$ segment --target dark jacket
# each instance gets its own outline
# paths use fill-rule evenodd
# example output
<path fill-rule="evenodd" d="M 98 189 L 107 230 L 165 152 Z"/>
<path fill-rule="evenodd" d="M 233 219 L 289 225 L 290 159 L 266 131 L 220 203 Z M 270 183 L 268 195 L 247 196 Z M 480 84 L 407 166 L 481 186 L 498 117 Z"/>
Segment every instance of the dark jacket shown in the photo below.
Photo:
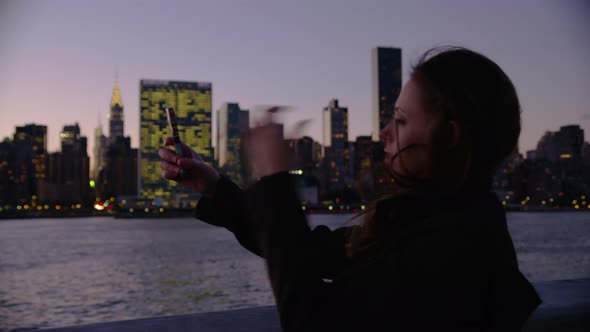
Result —
<path fill-rule="evenodd" d="M 368 258 L 352 259 L 345 255 L 345 242 L 350 230 L 347 226 L 333 230 L 323 225 L 310 230 L 288 173 L 281 173 L 264 178 L 247 191 L 243 191 L 224 177 L 218 182 L 214 199 L 202 198 L 197 207 L 196 217 L 211 224 L 225 227 L 234 233 L 238 241 L 247 249 L 265 259 L 283 331 L 519 331 L 531 313 L 541 302 L 533 287 L 519 271 L 514 248 L 508 231 L 503 207 L 492 192 L 473 192 L 436 198 L 405 196 L 382 201 L 377 205 L 376 217 L 382 221 L 378 234 L 386 238 L 385 245 L 375 250 Z"/>

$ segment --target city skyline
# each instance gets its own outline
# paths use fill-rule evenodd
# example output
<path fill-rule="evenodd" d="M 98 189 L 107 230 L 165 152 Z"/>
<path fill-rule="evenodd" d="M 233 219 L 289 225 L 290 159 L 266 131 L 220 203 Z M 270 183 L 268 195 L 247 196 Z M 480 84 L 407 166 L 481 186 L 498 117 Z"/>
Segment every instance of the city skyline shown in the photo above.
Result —
<path fill-rule="evenodd" d="M 371 49 L 380 46 L 402 48 L 403 82 L 407 81 L 410 65 L 424 51 L 437 44 L 456 44 L 480 51 L 498 63 L 514 81 L 523 105 L 523 128 L 520 145 L 521 154 L 533 148 L 546 131 L 555 131 L 564 125 L 579 124 L 587 133 L 590 128 L 590 103 L 584 95 L 590 84 L 590 70 L 586 63 L 590 50 L 582 14 L 588 9 L 581 1 L 559 4 L 544 2 L 509 4 L 477 5 L 455 1 L 449 10 L 434 3 L 426 6 L 382 3 L 344 4 L 300 5 L 263 3 L 258 9 L 239 3 L 203 4 L 194 16 L 187 15 L 195 5 L 178 1 L 174 6 L 151 2 L 139 8 L 137 3 L 91 2 L 82 5 L 67 1 L 36 3 L 22 1 L 0 4 L 0 40 L 8 51 L 0 53 L 0 138 L 12 136 L 15 127 L 34 123 L 48 126 L 48 151 L 53 152 L 59 148 L 59 132 L 63 125 L 79 122 L 82 136 L 88 137 L 89 156 L 94 146 L 94 129 L 98 126 L 97 113 L 105 126 L 117 71 L 125 113 L 125 133 L 131 136 L 131 146 L 139 147 L 139 80 L 144 77 L 168 80 L 208 81 L 215 86 L 212 109 L 218 109 L 224 102 L 236 102 L 248 109 L 259 104 L 288 104 L 298 109 L 284 116 L 288 125 L 300 119 L 313 118 L 306 135 L 321 143 L 321 111 L 327 101 L 336 98 L 349 108 L 350 139 L 372 134 L 370 121 L 371 103 Z M 168 12 L 165 17 L 177 19 L 171 24 L 157 24 L 163 8 Z M 234 23 L 221 27 L 213 24 L 221 14 Z M 339 19 L 329 24 L 322 20 L 329 15 Z M 422 21 L 429 22 L 424 29 L 419 26 Z M 153 38 L 151 43 L 143 43 L 144 38 Z M 462 8 L 456 13 L 449 12 L 454 8 Z M 151 44 L 149 52 L 144 44 Z"/>

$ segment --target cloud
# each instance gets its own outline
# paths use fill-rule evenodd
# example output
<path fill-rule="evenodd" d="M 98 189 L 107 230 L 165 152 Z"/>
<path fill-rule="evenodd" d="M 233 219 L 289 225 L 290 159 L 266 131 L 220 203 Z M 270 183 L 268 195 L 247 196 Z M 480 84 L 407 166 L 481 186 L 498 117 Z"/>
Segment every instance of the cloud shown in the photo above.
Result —
<path fill-rule="evenodd" d="M 582 114 L 581 116 L 581 120 L 590 120 L 590 113 L 585 113 L 587 114 Z"/>

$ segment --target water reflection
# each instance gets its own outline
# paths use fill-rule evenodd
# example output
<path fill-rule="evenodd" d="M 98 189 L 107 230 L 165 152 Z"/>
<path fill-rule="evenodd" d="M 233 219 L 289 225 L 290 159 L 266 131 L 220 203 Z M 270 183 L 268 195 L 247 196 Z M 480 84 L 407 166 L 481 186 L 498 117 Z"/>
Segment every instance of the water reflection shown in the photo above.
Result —
<path fill-rule="evenodd" d="M 137 318 L 223 310 L 274 304 L 263 261 L 240 246 L 229 231 L 189 219 L 133 219 L 90 218 L 82 219 L 0 220 L 0 330 L 5 331 L 18 328 L 44 328 Z M 509 213 L 509 224 L 523 272 L 533 281 L 590 277 L 590 213 Z M 314 215 L 311 220 L 314 225 L 321 223 L 336 227 L 347 217 L 340 215 Z"/>

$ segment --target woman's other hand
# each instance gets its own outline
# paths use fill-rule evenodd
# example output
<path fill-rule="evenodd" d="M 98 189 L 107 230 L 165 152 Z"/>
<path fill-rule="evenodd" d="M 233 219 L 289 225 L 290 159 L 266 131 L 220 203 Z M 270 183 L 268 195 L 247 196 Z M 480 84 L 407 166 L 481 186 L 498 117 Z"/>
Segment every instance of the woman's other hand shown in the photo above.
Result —
<path fill-rule="evenodd" d="M 183 154 L 182 158 L 177 156 L 174 151 L 164 147 L 160 148 L 159 153 L 161 160 L 160 165 L 161 171 L 161 176 L 166 179 L 174 181 L 186 187 L 190 188 L 194 191 L 206 196 L 212 197 L 215 192 L 215 188 L 220 176 L 218 172 L 212 167 L 204 162 L 200 156 L 193 149 L 182 143 Z M 165 142 L 165 146 L 173 146 L 174 142 L 172 138 L 168 137 Z"/>
<path fill-rule="evenodd" d="M 281 107 L 275 106 L 267 110 L 262 121 L 255 127 L 250 129 L 247 144 L 249 151 L 249 157 L 250 163 L 256 175 L 261 177 L 287 171 L 294 167 L 294 156 L 289 154 L 286 141 L 283 136 L 283 126 L 273 122 L 273 117 L 278 113 L 289 109 L 286 107 Z M 304 128 L 311 120 L 304 120 L 296 123 L 295 127 L 290 137 L 299 137 L 302 133 Z"/>
<path fill-rule="evenodd" d="M 267 110 L 262 121 L 255 127 L 250 129 L 247 140 L 247 144 L 250 151 L 249 156 L 250 163 L 255 173 L 258 177 L 262 177 L 290 170 L 290 164 L 288 157 L 286 145 L 284 139 L 281 125 L 272 122 L 273 114 L 281 110 L 281 107 L 274 107 Z"/>

